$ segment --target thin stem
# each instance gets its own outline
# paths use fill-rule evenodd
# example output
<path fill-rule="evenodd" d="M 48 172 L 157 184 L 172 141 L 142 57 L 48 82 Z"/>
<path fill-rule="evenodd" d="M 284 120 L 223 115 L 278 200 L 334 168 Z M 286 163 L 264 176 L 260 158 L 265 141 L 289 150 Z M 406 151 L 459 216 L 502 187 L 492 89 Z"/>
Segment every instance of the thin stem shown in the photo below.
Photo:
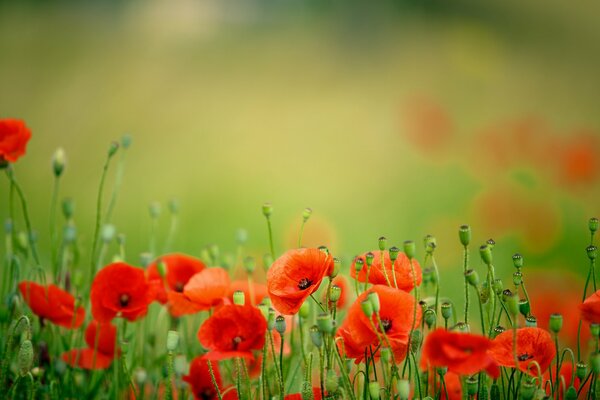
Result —
<path fill-rule="evenodd" d="M 57 201 L 59 189 L 60 177 L 55 175 L 54 181 L 50 209 L 50 216 L 49 223 L 50 233 L 51 255 L 51 261 L 53 268 L 53 276 L 56 281 L 58 280 L 58 272 L 59 264 L 57 251 L 56 234 L 56 217 Z"/>
<path fill-rule="evenodd" d="M 218 399 L 221 400 L 222 400 L 222 395 L 220 391 L 220 389 L 216 380 L 216 378 L 213 370 L 211 361 L 207 359 L 207 363 L 212 382 L 217 394 Z"/>
<path fill-rule="evenodd" d="M 469 302 L 469 291 L 468 289 L 469 285 L 468 280 L 466 274 L 468 270 L 469 256 L 468 246 L 465 245 L 463 252 L 463 261 L 464 283 L 465 288 L 464 293 L 465 304 L 464 313 L 464 322 L 468 325 Z"/>
<path fill-rule="evenodd" d="M 98 238 L 100 230 L 102 215 L 102 197 L 107 173 L 110 163 L 112 156 L 111 151 L 107 156 L 104 164 L 100 182 L 97 196 L 96 207 L 96 219 L 94 233 L 93 238 L 93 242 L 91 250 L 90 271 L 90 281 L 95 274 L 95 266 L 94 262 L 96 261 L 96 250 L 98 243 Z"/>
<path fill-rule="evenodd" d="M 267 216 L 266 219 L 267 220 L 268 232 L 269 239 L 270 251 L 272 258 L 275 259 L 275 253 L 274 249 L 273 238 L 272 227 L 270 217 Z"/>

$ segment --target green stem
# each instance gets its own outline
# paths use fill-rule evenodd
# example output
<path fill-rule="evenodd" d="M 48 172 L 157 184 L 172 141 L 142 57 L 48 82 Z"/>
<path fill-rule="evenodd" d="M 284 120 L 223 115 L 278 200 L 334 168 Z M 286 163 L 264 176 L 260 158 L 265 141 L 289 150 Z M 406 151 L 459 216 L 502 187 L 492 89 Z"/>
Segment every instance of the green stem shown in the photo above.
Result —
<path fill-rule="evenodd" d="M 273 259 L 274 261 L 275 257 L 275 253 L 274 249 L 273 238 L 272 227 L 270 217 L 266 217 L 268 229 L 269 242 L 270 248 L 270 252 Z"/>
<path fill-rule="evenodd" d="M 112 155 L 109 151 L 106 159 L 104 164 L 100 182 L 97 196 L 96 207 L 96 218 L 93 238 L 93 242 L 91 250 L 90 271 L 90 281 L 92 280 L 95 274 L 96 249 L 98 244 L 98 240 L 100 229 L 102 217 L 102 197 L 107 173 Z"/>
<path fill-rule="evenodd" d="M 468 289 L 469 285 L 468 280 L 466 274 L 468 270 L 469 256 L 468 246 L 464 245 L 463 258 L 464 283 L 465 288 L 464 291 L 465 306 L 464 311 L 464 321 L 468 326 L 469 303 L 469 291 Z"/>
<path fill-rule="evenodd" d="M 60 177 L 55 175 L 51 200 L 50 213 L 50 218 L 49 222 L 50 226 L 50 233 L 51 255 L 51 261 L 53 268 L 53 276 L 56 282 L 58 280 L 58 274 L 59 264 L 57 251 L 56 234 L 56 217 L 57 201 L 59 189 Z"/>
<path fill-rule="evenodd" d="M 217 394 L 218 399 L 221 400 L 222 400 L 222 395 L 219 387 L 213 370 L 211 361 L 207 359 L 207 363 L 212 382 Z"/>

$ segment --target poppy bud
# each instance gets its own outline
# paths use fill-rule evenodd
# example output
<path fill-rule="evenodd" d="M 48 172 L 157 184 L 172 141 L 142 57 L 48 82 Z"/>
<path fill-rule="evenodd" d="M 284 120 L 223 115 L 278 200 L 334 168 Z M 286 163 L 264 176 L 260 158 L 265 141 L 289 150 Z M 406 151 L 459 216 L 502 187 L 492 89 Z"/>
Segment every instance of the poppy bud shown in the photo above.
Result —
<path fill-rule="evenodd" d="M 363 258 L 356 258 L 355 261 L 355 271 L 357 274 L 362 270 L 364 263 L 365 262 L 361 259 Z"/>
<path fill-rule="evenodd" d="M 298 313 L 300 317 L 306 319 L 310 314 L 310 302 L 305 301 L 301 306 Z"/>
<path fill-rule="evenodd" d="M 495 240 L 494 240 L 491 238 L 487 240 L 486 243 L 490 248 L 490 249 L 494 250 L 492 249 L 494 248 L 496 244 Z"/>
<path fill-rule="evenodd" d="M 112 141 L 109 146 L 108 152 L 108 156 L 109 158 L 113 157 L 116 153 L 119 147 L 119 143 L 115 141 Z"/>
<path fill-rule="evenodd" d="M 525 317 L 526 317 L 529 315 L 530 311 L 530 303 L 526 300 L 528 299 L 521 299 L 518 304 L 520 313 Z"/>
<path fill-rule="evenodd" d="M 530 315 L 525 318 L 526 327 L 537 327 L 537 319 L 534 315 Z"/>
<path fill-rule="evenodd" d="M 586 251 L 589 259 L 592 260 L 596 259 L 597 255 L 597 247 L 593 245 L 591 245 L 586 248 Z"/>
<path fill-rule="evenodd" d="M 460 241 L 463 246 L 468 246 L 471 240 L 471 229 L 469 225 L 461 225 L 459 228 L 459 237 Z"/>
<path fill-rule="evenodd" d="M 401 400 L 408 400 L 410 395 L 410 381 L 406 379 L 402 379 L 398 381 L 398 393 Z"/>
<path fill-rule="evenodd" d="M 74 213 L 75 205 L 72 199 L 70 198 L 64 198 L 62 202 L 62 209 L 63 215 L 67 220 L 71 219 Z"/>
<path fill-rule="evenodd" d="M 443 302 L 441 305 L 441 313 L 444 319 L 447 320 L 451 318 L 453 313 L 452 310 L 452 306 L 451 304 L 447 302 Z"/>
<path fill-rule="evenodd" d="M 369 382 L 368 387 L 368 389 L 371 400 L 378 400 L 379 398 L 380 387 L 378 382 L 374 381 L 375 382 Z"/>
<path fill-rule="evenodd" d="M 437 242 L 435 237 L 429 234 L 425 236 L 424 241 L 424 245 L 425 249 L 428 254 L 433 254 L 433 253 L 437 246 Z"/>
<path fill-rule="evenodd" d="M 116 228 L 111 224 L 107 224 L 102 227 L 101 236 L 103 242 L 107 244 L 111 242 L 113 239 L 116 232 Z"/>
<path fill-rule="evenodd" d="M 600 373 L 600 353 L 596 352 L 594 352 L 590 357 L 590 363 L 592 371 L 596 374 Z"/>
<path fill-rule="evenodd" d="M 583 362 L 578 362 L 576 365 L 576 376 L 581 380 L 582 380 L 586 377 L 587 373 L 587 364 Z"/>
<path fill-rule="evenodd" d="M 330 302 L 336 303 L 340 298 L 341 296 L 341 289 L 337 284 L 336 286 L 335 284 L 331 286 L 329 293 L 329 298 Z"/>
<path fill-rule="evenodd" d="M 486 245 L 481 245 L 479 251 L 480 249 L 480 255 L 482 260 L 486 265 L 490 265 L 492 262 L 492 252 L 490 246 Z"/>
<path fill-rule="evenodd" d="M 308 208 L 305 208 L 302 214 L 302 217 L 304 222 L 308 221 L 312 213 L 312 209 L 307 207 Z"/>
<path fill-rule="evenodd" d="M 599 222 L 598 218 L 592 217 L 589 221 L 589 229 L 592 234 L 593 234 L 597 231 L 599 226 Z"/>
<path fill-rule="evenodd" d="M 21 343 L 18 355 L 18 364 L 20 373 L 23 375 L 27 374 L 30 371 L 33 364 L 33 357 L 34 355 L 33 346 L 30 340 L 25 340 Z"/>
<path fill-rule="evenodd" d="M 152 262 L 152 254 L 148 252 L 142 252 L 139 257 L 141 266 L 145 268 L 146 267 Z M 160 274 L 160 270 L 159 268 L 159 272 Z M 160 275 L 163 276 L 165 275 Z"/>
<path fill-rule="evenodd" d="M 465 276 L 467 279 L 467 281 L 471 286 L 476 287 L 479 285 L 479 278 L 478 274 L 475 270 L 471 269 L 470 269 L 465 272 Z"/>
<path fill-rule="evenodd" d="M 382 236 L 378 238 L 378 246 L 380 251 L 384 251 L 386 247 L 387 241 L 386 237 Z"/>
<path fill-rule="evenodd" d="M 249 256 L 244 259 L 244 267 L 246 271 L 248 274 L 252 274 L 254 272 L 256 263 L 254 258 L 250 256 Z"/>
<path fill-rule="evenodd" d="M 265 253 L 263 256 L 263 262 L 265 270 L 266 270 L 274 263 L 272 255 L 269 253 Z"/>
<path fill-rule="evenodd" d="M 411 260 L 415 257 L 416 253 L 416 246 L 413 240 L 407 240 L 405 241 L 404 242 L 404 251 L 407 257 Z"/>
<path fill-rule="evenodd" d="M 137 384 L 141 386 L 142 385 L 146 382 L 147 378 L 147 373 L 145 369 L 141 368 L 137 368 L 134 373 L 134 377 Z"/>
<path fill-rule="evenodd" d="M 525 400 L 532 400 L 536 390 L 536 387 L 532 382 L 524 381 L 521 386 L 520 394 L 522 399 Z"/>
<path fill-rule="evenodd" d="M 333 279 L 334 278 L 337 276 L 341 268 L 341 261 L 339 258 L 335 257 L 333 259 L 333 267 L 331 272 L 329 276 Z"/>
<path fill-rule="evenodd" d="M 600 324 L 596 323 L 591 323 L 590 326 L 590 330 L 592 337 L 597 338 L 600 334 Z"/>
<path fill-rule="evenodd" d="M 132 142 L 132 136 L 129 134 L 124 134 L 121 139 L 121 145 L 124 149 L 128 149 L 130 146 Z"/>
<path fill-rule="evenodd" d="M 179 336 L 178 332 L 173 330 L 169 330 L 167 334 L 167 339 L 166 341 L 167 349 L 170 353 L 171 352 L 175 351 L 177 349 L 179 342 Z"/>
<path fill-rule="evenodd" d="M 63 148 L 58 148 L 53 155 L 52 162 L 53 170 L 55 177 L 60 177 L 64 169 L 66 161 L 65 156 L 65 152 Z"/>
<path fill-rule="evenodd" d="M 438 375 L 442 376 L 442 377 L 446 375 L 448 368 L 446 367 L 438 367 L 436 370 L 438 374 Z"/>
<path fill-rule="evenodd" d="M 474 396 L 477 392 L 478 388 L 478 379 L 473 376 L 466 379 L 467 394 L 470 397 Z"/>
<path fill-rule="evenodd" d="M 400 250 L 398 247 L 394 246 L 389 249 L 389 253 L 390 259 L 392 263 L 393 264 L 397 258 L 400 251 Z"/>
<path fill-rule="evenodd" d="M 268 329 L 271 330 L 275 329 L 276 312 L 275 311 L 273 308 L 269 307 L 268 315 L 267 324 Z"/>
<path fill-rule="evenodd" d="M 374 254 L 372 252 L 368 252 L 365 257 L 366 263 L 368 267 L 371 267 L 372 264 L 374 259 Z"/>
<path fill-rule="evenodd" d="M 389 348 L 385 347 L 380 349 L 380 356 L 385 362 L 389 362 L 391 358 L 391 352 Z"/>
<path fill-rule="evenodd" d="M 554 313 L 550 315 L 549 326 L 550 330 L 555 333 L 558 334 L 560 331 L 562 327 L 563 323 L 563 318 L 561 314 L 557 313 Z"/>
<path fill-rule="evenodd" d="M 324 333 L 333 333 L 334 329 L 334 326 L 333 321 L 330 314 L 328 313 L 322 313 L 317 316 L 317 324 L 320 330 Z"/>
<path fill-rule="evenodd" d="M 501 294 L 503 292 L 504 286 L 503 288 L 503 283 L 501 279 L 498 278 L 493 281 L 493 288 L 495 293 L 497 294 Z"/>
<path fill-rule="evenodd" d="M 325 383 L 325 387 L 327 392 L 330 393 L 334 393 L 337 391 L 339 384 L 339 379 L 335 370 L 331 369 L 330 368 L 327 372 Z"/>
<path fill-rule="evenodd" d="M 367 299 L 366 299 L 362 301 L 361 302 L 361 307 L 364 314 L 369 318 L 373 315 L 373 306 L 371 302 Z"/>
<path fill-rule="evenodd" d="M 434 313 L 433 309 L 427 309 L 423 315 L 423 318 L 429 329 L 431 329 L 431 328 L 435 322 L 436 318 L 435 311 Z"/>
<path fill-rule="evenodd" d="M 318 326 L 314 325 L 310 328 L 309 333 L 312 341 L 315 346 L 319 348 L 322 347 L 323 343 L 323 338 Z"/>
<path fill-rule="evenodd" d="M 276 317 L 275 322 L 275 330 L 281 335 L 283 335 L 285 332 L 286 328 L 286 324 L 285 317 L 281 315 L 280 315 Z"/>
<path fill-rule="evenodd" d="M 233 303 L 236 305 L 243 306 L 245 303 L 245 296 L 244 292 L 240 290 L 236 290 L 233 294 Z"/>
<path fill-rule="evenodd" d="M 271 203 L 264 203 L 262 207 L 262 212 L 264 216 L 268 219 L 272 215 L 273 209 Z"/>
<path fill-rule="evenodd" d="M 565 394 L 565 400 L 573 400 L 577 399 L 578 395 L 577 396 L 577 391 L 574 386 L 570 385 Z"/>
<path fill-rule="evenodd" d="M 517 253 L 515 253 L 512 257 L 514 267 L 518 269 L 522 268 L 523 264 L 523 257 L 521 254 Z"/>
<path fill-rule="evenodd" d="M 517 271 L 513 273 L 513 284 L 516 286 L 520 286 L 522 283 L 522 273 L 519 271 Z"/>
<path fill-rule="evenodd" d="M 416 329 L 412 332 L 411 341 L 411 350 L 413 353 L 417 353 L 422 342 L 423 336 L 421 331 L 417 329 Z"/>
<path fill-rule="evenodd" d="M 236 231 L 236 241 L 238 245 L 243 245 L 247 242 L 248 238 L 248 234 L 247 230 L 241 228 Z"/>
<path fill-rule="evenodd" d="M 161 212 L 161 206 L 159 202 L 153 201 L 155 202 L 151 202 L 149 206 L 149 212 L 150 216 L 152 219 L 156 219 L 160 216 Z"/>
<path fill-rule="evenodd" d="M 377 292 L 370 292 L 367 297 L 368 299 L 371 303 L 373 310 L 374 313 L 378 313 L 380 309 L 380 300 Z"/>
<path fill-rule="evenodd" d="M 16 244 L 18 248 L 24 252 L 26 252 L 28 248 L 29 242 L 27 236 L 28 235 L 24 232 L 22 231 L 17 233 L 16 239 Z"/>
<path fill-rule="evenodd" d="M 261 312 L 264 318 L 268 321 L 269 317 L 269 305 L 265 303 L 260 303 L 257 307 Z"/>

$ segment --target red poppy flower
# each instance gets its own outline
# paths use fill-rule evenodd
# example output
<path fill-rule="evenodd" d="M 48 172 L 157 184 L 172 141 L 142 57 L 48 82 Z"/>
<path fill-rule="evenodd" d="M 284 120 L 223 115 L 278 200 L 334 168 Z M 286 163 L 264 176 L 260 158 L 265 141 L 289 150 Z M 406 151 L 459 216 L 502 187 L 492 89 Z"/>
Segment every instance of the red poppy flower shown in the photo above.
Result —
<path fill-rule="evenodd" d="M 97 273 L 91 287 L 92 315 L 100 322 L 108 322 L 118 315 L 131 321 L 143 317 L 147 313 L 148 305 L 154 300 L 156 291 L 155 286 L 147 281 L 143 269 L 133 267 L 123 262 L 118 262 L 107 265 Z"/>
<path fill-rule="evenodd" d="M 466 333 L 452 332 L 440 328 L 428 334 L 423 345 L 421 364 L 422 368 L 435 367 L 447 367 L 449 371 L 461 375 L 471 375 L 484 370 L 489 374 L 495 378 L 499 375 L 499 370 L 493 359 L 487 353 L 493 342 L 484 336 Z"/>
<path fill-rule="evenodd" d="M 555 357 L 555 347 L 551 336 L 549 332 L 540 328 L 534 327 L 525 327 L 517 330 L 517 356 L 519 364 L 519 370 L 527 373 L 529 365 L 532 361 L 536 361 L 540 366 L 542 373 L 546 371 Z M 513 350 L 513 330 L 507 330 L 496 337 L 489 352 L 490 356 L 501 366 L 510 367 L 515 367 L 515 362 Z M 537 369 L 533 367 L 529 370 L 531 375 L 537 375 Z"/>
<path fill-rule="evenodd" d="M 301 393 L 297 393 L 293 394 L 285 395 L 284 399 L 287 400 L 302 400 L 303 398 Z M 314 386 L 312 390 L 313 394 L 313 399 L 316 400 L 321 400 L 322 398 L 320 388 Z"/>
<path fill-rule="evenodd" d="M 231 281 L 227 295 L 228 299 L 232 299 L 234 292 L 239 291 L 243 291 L 245 295 L 245 304 L 259 305 L 268 294 L 266 285 L 255 282 L 252 282 L 251 288 L 247 280 L 237 280 L 232 282 Z"/>
<path fill-rule="evenodd" d="M 85 330 L 85 340 L 88 347 L 83 349 L 74 349 L 63 353 L 62 358 L 69 365 L 85 369 L 105 369 L 110 366 L 114 357 L 116 340 L 116 327 L 109 322 L 103 323 L 99 323 L 94 319 Z M 97 340 L 97 352 L 93 352 L 96 345 L 96 335 L 98 335 Z"/>
<path fill-rule="evenodd" d="M 47 319 L 53 323 L 68 328 L 77 328 L 81 326 L 85 317 L 85 311 L 83 307 L 77 307 L 75 310 L 75 300 L 72 295 L 52 284 L 47 286 L 43 286 L 31 281 L 24 281 L 18 284 L 21 293 L 25 301 L 34 313 L 43 319 Z"/>
<path fill-rule="evenodd" d="M 183 291 L 183 295 L 200 310 L 207 310 L 223 302 L 223 300 L 227 295 L 230 285 L 230 280 L 227 271 L 219 267 L 211 267 L 203 270 L 192 277 L 185 286 Z"/>
<path fill-rule="evenodd" d="M 590 323 L 600 323 L 600 289 L 586 298 L 580 306 L 581 316 L 584 320 Z"/>
<path fill-rule="evenodd" d="M 304 301 L 319 288 L 322 280 L 333 269 L 333 258 L 324 252 L 314 248 L 291 249 L 277 259 L 267 272 L 267 288 L 274 308 L 282 314 L 288 315 L 297 313 Z"/>
<path fill-rule="evenodd" d="M 198 332 L 198 339 L 203 346 L 210 350 L 204 357 L 211 359 L 224 359 L 234 357 L 241 357 L 252 358 L 251 351 L 261 349 L 264 343 L 265 332 L 267 328 L 266 322 L 260 311 L 255 307 L 248 305 L 241 306 L 233 305 L 225 305 L 219 309 L 203 323 Z"/>
<path fill-rule="evenodd" d="M 196 400 L 213 400 L 218 398 L 216 390 L 212 381 L 207 361 L 200 356 L 193 359 L 190 365 L 189 374 L 181 378 L 191 386 L 191 390 Z M 223 391 L 221 373 L 220 375 L 219 367 L 217 362 L 213 362 L 212 367 L 216 382 L 222 392 Z"/>
<path fill-rule="evenodd" d="M 26 150 L 26 146 L 32 134 L 23 121 L 18 119 L 0 119 L 0 165 L 4 164 L 7 162 L 16 162 L 18 158 L 25 154 Z"/>
<path fill-rule="evenodd" d="M 375 349 L 379 343 L 377 333 L 373 328 L 384 331 L 388 339 L 397 360 L 403 359 L 406 354 L 409 333 L 413 325 L 414 297 L 403 291 L 383 285 L 374 285 L 371 289 L 361 294 L 350 307 L 347 317 L 338 331 L 338 335 L 344 339 L 344 345 L 348 357 L 356 356 L 356 363 L 362 361 L 366 349 L 370 346 Z M 362 310 L 361 304 L 370 292 L 375 292 L 379 295 L 381 327 L 375 316 L 372 317 L 372 325 Z M 418 327 L 421 320 L 421 309 L 417 306 L 416 320 L 413 326 Z"/>
<path fill-rule="evenodd" d="M 181 293 L 184 287 L 192 276 L 201 271 L 207 266 L 200 260 L 184 254 L 174 253 L 161 256 L 147 267 L 147 275 L 149 281 L 159 281 L 157 292 L 157 300 L 164 305 L 168 300 L 167 292 L 170 291 Z M 165 265 L 165 274 L 164 278 L 160 275 L 158 266 L 160 262 Z"/>
<path fill-rule="evenodd" d="M 385 269 L 382 267 L 380 250 L 372 251 L 374 258 L 368 274 L 369 283 L 376 285 L 388 285 L 388 280 L 386 280 L 386 275 L 389 280 L 391 286 L 406 291 L 411 291 L 414 286 L 414 279 L 409 259 L 404 253 L 400 252 L 394 264 L 393 273 L 391 260 L 387 251 L 384 251 Z M 356 259 L 353 262 L 350 269 L 351 277 L 361 282 L 366 282 L 367 274 L 366 253 L 356 258 L 363 261 L 363 266 L 357 275 L 355 268 Z M 413 265 L 416 276 L 417 287 L 421 284 L 422 278 L 422 273 L 419 263 L 413 258 Z M 394 281 L 394 274 L 396 279 Z"/>

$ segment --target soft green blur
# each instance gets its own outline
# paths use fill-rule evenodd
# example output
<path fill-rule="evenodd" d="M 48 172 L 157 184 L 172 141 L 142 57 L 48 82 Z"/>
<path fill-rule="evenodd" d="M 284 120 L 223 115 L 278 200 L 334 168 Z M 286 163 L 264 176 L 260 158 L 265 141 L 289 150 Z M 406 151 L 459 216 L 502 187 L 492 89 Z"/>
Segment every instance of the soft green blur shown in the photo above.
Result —
<path fill-rule="evenodd" d="M 215 243 L 234 252 L 236 228 L 248 228 L 252 252 L 259 255 L 268 250 L 265 219 L 261 215 L 262 202 L 272 201 L 276 250 L 294 246 L 304 206 L 315 210 L 306 230 L 305 245 L 326 244 L 348 262 L 353 255 L 377 248 L 377 237 L 385 235 L 393 245 L 431 233 L 438 237 L 438 261 L 444 279 L 460 282 L 461 254 L 456 228 L 464 222 L 473 226 L 475 246 L 492 237 L 497 241 L 496 258 L 504 276 L 511 272 L 510 256 L 517 250 L 525 255 L 526 265 L 586 272 L 587 218 L 600 214 L 600 184 L 598 90 L 600 83 L 600 32 L 597 28 L 598 3 L 538 2 L 382 2 L 367 6 L 360 2 L 344 2 L 172 1 L 129 2 L 0 3 L 0 116 L 24 119 L 34 133 L 26 155 L 14 167 L 29 200 L 31 212 L 46 258 L 50 195 L 52 186 L 51 155 L 59 145 L 65 148 L 68 160 L 60 195 L 74 198 L 81 242 L 91 245 L 98 183 L 108 144 L 129 132 L 133 137 L 114 220 L 118 230 L 127 236 L 129 262 L 138 263 L 138 253 L 148 250 L 150 226 L 148 206 L 153 200 L 163 203 L 158 242 L 162 247 L 168 227 L 167 200 L 177 197 L 182 207 L 174 249 L 197 254 L 206 244 Z M 6 180 L 0 181 L 0 216 L 8 217 Z M 106 204 L 114 181 L 115 161 L 107 182 Z"/>

